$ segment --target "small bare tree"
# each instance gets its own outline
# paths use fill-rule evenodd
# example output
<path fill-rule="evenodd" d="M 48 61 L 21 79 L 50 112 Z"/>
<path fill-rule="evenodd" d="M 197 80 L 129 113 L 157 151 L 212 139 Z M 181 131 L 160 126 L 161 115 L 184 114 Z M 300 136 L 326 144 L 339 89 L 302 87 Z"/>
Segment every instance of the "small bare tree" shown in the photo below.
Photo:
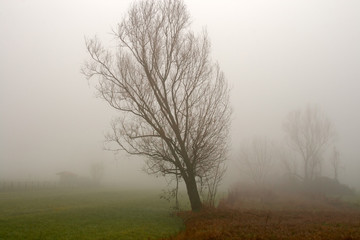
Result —
<path fill-rule="evenodd" d="M 299 156 L 303 164 L 303 181 L 309 181 L 320 175 L 322 162 L 322 153 L 326 150 L 327 144 L 331 141 L 334 136 L 334 132 L 331 124 L 327 117 L 321 112 L 319 108 L 309 106 L 304 110 L 299 110 L 291 112 L 285 120 L 283 125 L 289 145 Z"/>
<path fill-rule="evenodd" d="M 96 38 L 85 41 L 91 60 L 84 65 L 83 72 L 88 78 L 98 77 L 97 89 L 101 97 L 123 115 L 112 122 L 112 133 L 106 136 L 106 142 L 109 148 L 116 151 L 123 150 L 132 155 L 147 156 L 147 173 L 166 175 L 170 174 L 176 175 L 184 180 L 191 205 L 192 210 L 199 210 L 202 206 L 197 185 L 198 179 L 203 177 L 226 159 L 227 139 L 229 129 L 231 110 L 229 104 L 229 91 L 223 74 L 218 65 L 212 62 L 209 55 L 210 51 L 210 43 L 205 31 L 197 37 L 189 28 L 190 24 L 189 15 L 184 4 L 181 0 L 144 0 L 133 4 L 127 14 L 114 32 L 115 38 L 118 44 L 118 48 L 106 50 Z"/>
<path fill-rule="evenodd" d="M 162 194 L 160 196 L 161 199 L 164 199 L 171 203 L 172 200 L 176 200 L 175 201 L 173 208 L 175 210 L 180 210 L 179 193 L 179 186 L 181 179 L 178 174 L 173 174 L 175 175 L 171 175 L 171 178 L 168 178 L 167 181 L 168 188 L 162 190 Z M 175 182 L 175 186 L 173 186 L 173 182 Z"/>
<path fill-rule="evenodd" d="M 263 186 L 270 171 L 272 166 L 272 153 L 268 142 L 264 137 L 263 139 L 259 138 L 254 138 L 250 146 L 243 147 L 240 156 L 240 162 L 245 166 L 245 170 L 254 182 L 257 185 L 261 187 Z"/>
<path fill-rule="evenodd" d="M 218 192 L 218 188 L 225 174 L 226 168 L 225 164 L 221 161 L 218 161 L 216 166 L 207 172 L 202 175 L 201 179 L 199 179 L 200 190 L 202 194 L 204 200 L 210 207 L 214 207 L 215 206 L 216 198 Z"/>
<path fill-rule="evenodd" d="M 330 163 L 332 168 L 333 168 L 334 174 L 334 180 L 338 181 L 339 170 L 341 166 L 340 165 L 341 161 L 340 160 L 340 156 L 339 152 L 335 146 L 334 145 L 332 155 L 330 159 Z"/>

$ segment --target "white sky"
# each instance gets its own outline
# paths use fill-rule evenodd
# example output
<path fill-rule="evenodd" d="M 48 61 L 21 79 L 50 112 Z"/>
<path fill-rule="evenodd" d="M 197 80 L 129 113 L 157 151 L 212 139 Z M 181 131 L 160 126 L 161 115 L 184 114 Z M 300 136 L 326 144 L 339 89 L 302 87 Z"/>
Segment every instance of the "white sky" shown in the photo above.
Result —
<path fill-rule="evenodd" d="M 255 136 L 262 136 L 279 141 L 283 139 L 282 121 L 289 111 L 315 103 L 327 114 L 338 132 L 337 145 L 340 151 L 345 169 L 339 178 L 353 186 L 360 184 L 360 5 L 358 0 L 272 0 L 232 0 L 215 1 L 185 0 L 193 20 L 193 29 L 198 30 L 206 25 L 212 44 L 212 58 L 218 61 L 232 87 L 232 105 L 234 110 L 232 128 L 232 149 L 235 154 L 242 140 L 247 140 Z M 110 119 L 117 115 L 106 103 L 94 97 L 94 90 L 80 73 L 81 64 L 88 58 L 83 37 L 96 35 L 109 41 L 111 28 L 115 26 L 127 10 L 131 1 L 125 0 L 110 1 L 90 0 L 73 1 L 19 0 L 0 0 L 0 180 L 12 177 L 25 178 L 54 177 L 57 171 L 70 170 L 86 175 L 92 162 L 103 161 L 107 168 L 107 172 L 125 182 L 133 182 L 137 179 L 154 181 L 141 171 L 142 160 L 125 157 L 115 162 L 112 153 L 102 151 L 103 134 L 108 131 Z M 230 161 L 230 175 L 237 175 L 232 166 Z"/>

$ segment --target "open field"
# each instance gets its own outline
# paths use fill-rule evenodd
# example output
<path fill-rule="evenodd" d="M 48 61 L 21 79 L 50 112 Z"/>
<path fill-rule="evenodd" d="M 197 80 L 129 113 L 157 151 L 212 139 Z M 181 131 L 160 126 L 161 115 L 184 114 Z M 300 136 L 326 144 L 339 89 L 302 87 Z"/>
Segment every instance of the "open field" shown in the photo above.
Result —
<path fill-rule="evenodd" d="M 88 190 L 71 189 L 67 190 L 52 190 L 29 192 L 0 192 L 0 240 L 37 239 L 67 240 L 76 239 L 84 239 L 88 240 L 97 239 L 105 240 L 122 239 L 156 239 L 176 234 L 183 228 L 182 220 L 171 215 L 170 207 L 167 202 L 159 198 L 159 192 L 144 191 L 104 190 Z"/>

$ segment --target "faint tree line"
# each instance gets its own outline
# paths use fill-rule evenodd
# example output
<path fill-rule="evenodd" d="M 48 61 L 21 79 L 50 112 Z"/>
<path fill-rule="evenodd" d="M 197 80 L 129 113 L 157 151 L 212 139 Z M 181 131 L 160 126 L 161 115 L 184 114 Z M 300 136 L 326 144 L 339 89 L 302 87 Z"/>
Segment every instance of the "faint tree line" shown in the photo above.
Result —
<path fill-rule="evenodd" d="M 0 191 L 31 191 L 35 190 L 52 189 L 59 187 L 59 183 L 56 181 L 19 181 L 4 180 L 0 181 Z"/>

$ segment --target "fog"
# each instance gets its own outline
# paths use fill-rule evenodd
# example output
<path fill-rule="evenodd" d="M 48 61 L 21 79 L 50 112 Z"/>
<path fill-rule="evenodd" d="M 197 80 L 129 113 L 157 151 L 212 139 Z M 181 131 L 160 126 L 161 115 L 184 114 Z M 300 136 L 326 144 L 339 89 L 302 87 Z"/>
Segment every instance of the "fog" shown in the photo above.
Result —
<path fill-rule="evenodd" d="M 282 124 L 289 111 L 305 107 L 309 104 L 316 105 L 330 118 L 337 133 L 335 144 L 339 150 L 343 167 L 339 174 L 340 181 L 360 189 L 360 152 L 359 147 L 360 125 L 360 80 L 360 1 L 321 0 L 269 1 L 264 0 L 246 1 L 193 1 L 185 0 L 193 21 L 193 29 L 198 32 L 205 26 L 212 44 L 212 58 L 219 63 L 231 87 L 231 104 L 233 109 L 230 153 L 227 175 L 222 186 L 227 187 L 240 178 L 238 156 L 241 145 L 255 136 L 261 136 L 285 146 Z M 70 171 L 83 176 L 89 176 L 91 164 L 101 162 L 104 166 L 105 182 L 134 187 L 162 187 L 166 185 L 161 179 L 146 175 L 142 170 L 144 160 L 124 154 L 117 155 L 103 150 L 104 134 L 110 130 L 110 120 L 119 114 L 95 95 L 94 83 L 87 81 L 79 71 L 87 56 L 84 38 L 97 35 L 111 46 L 114 42 L 110 33 L 129 8 L 131 1 L 120 0 L 114 1 L 90 1 L 0 0 L 0 180 L 57 180 L 57 172 Z"/>

